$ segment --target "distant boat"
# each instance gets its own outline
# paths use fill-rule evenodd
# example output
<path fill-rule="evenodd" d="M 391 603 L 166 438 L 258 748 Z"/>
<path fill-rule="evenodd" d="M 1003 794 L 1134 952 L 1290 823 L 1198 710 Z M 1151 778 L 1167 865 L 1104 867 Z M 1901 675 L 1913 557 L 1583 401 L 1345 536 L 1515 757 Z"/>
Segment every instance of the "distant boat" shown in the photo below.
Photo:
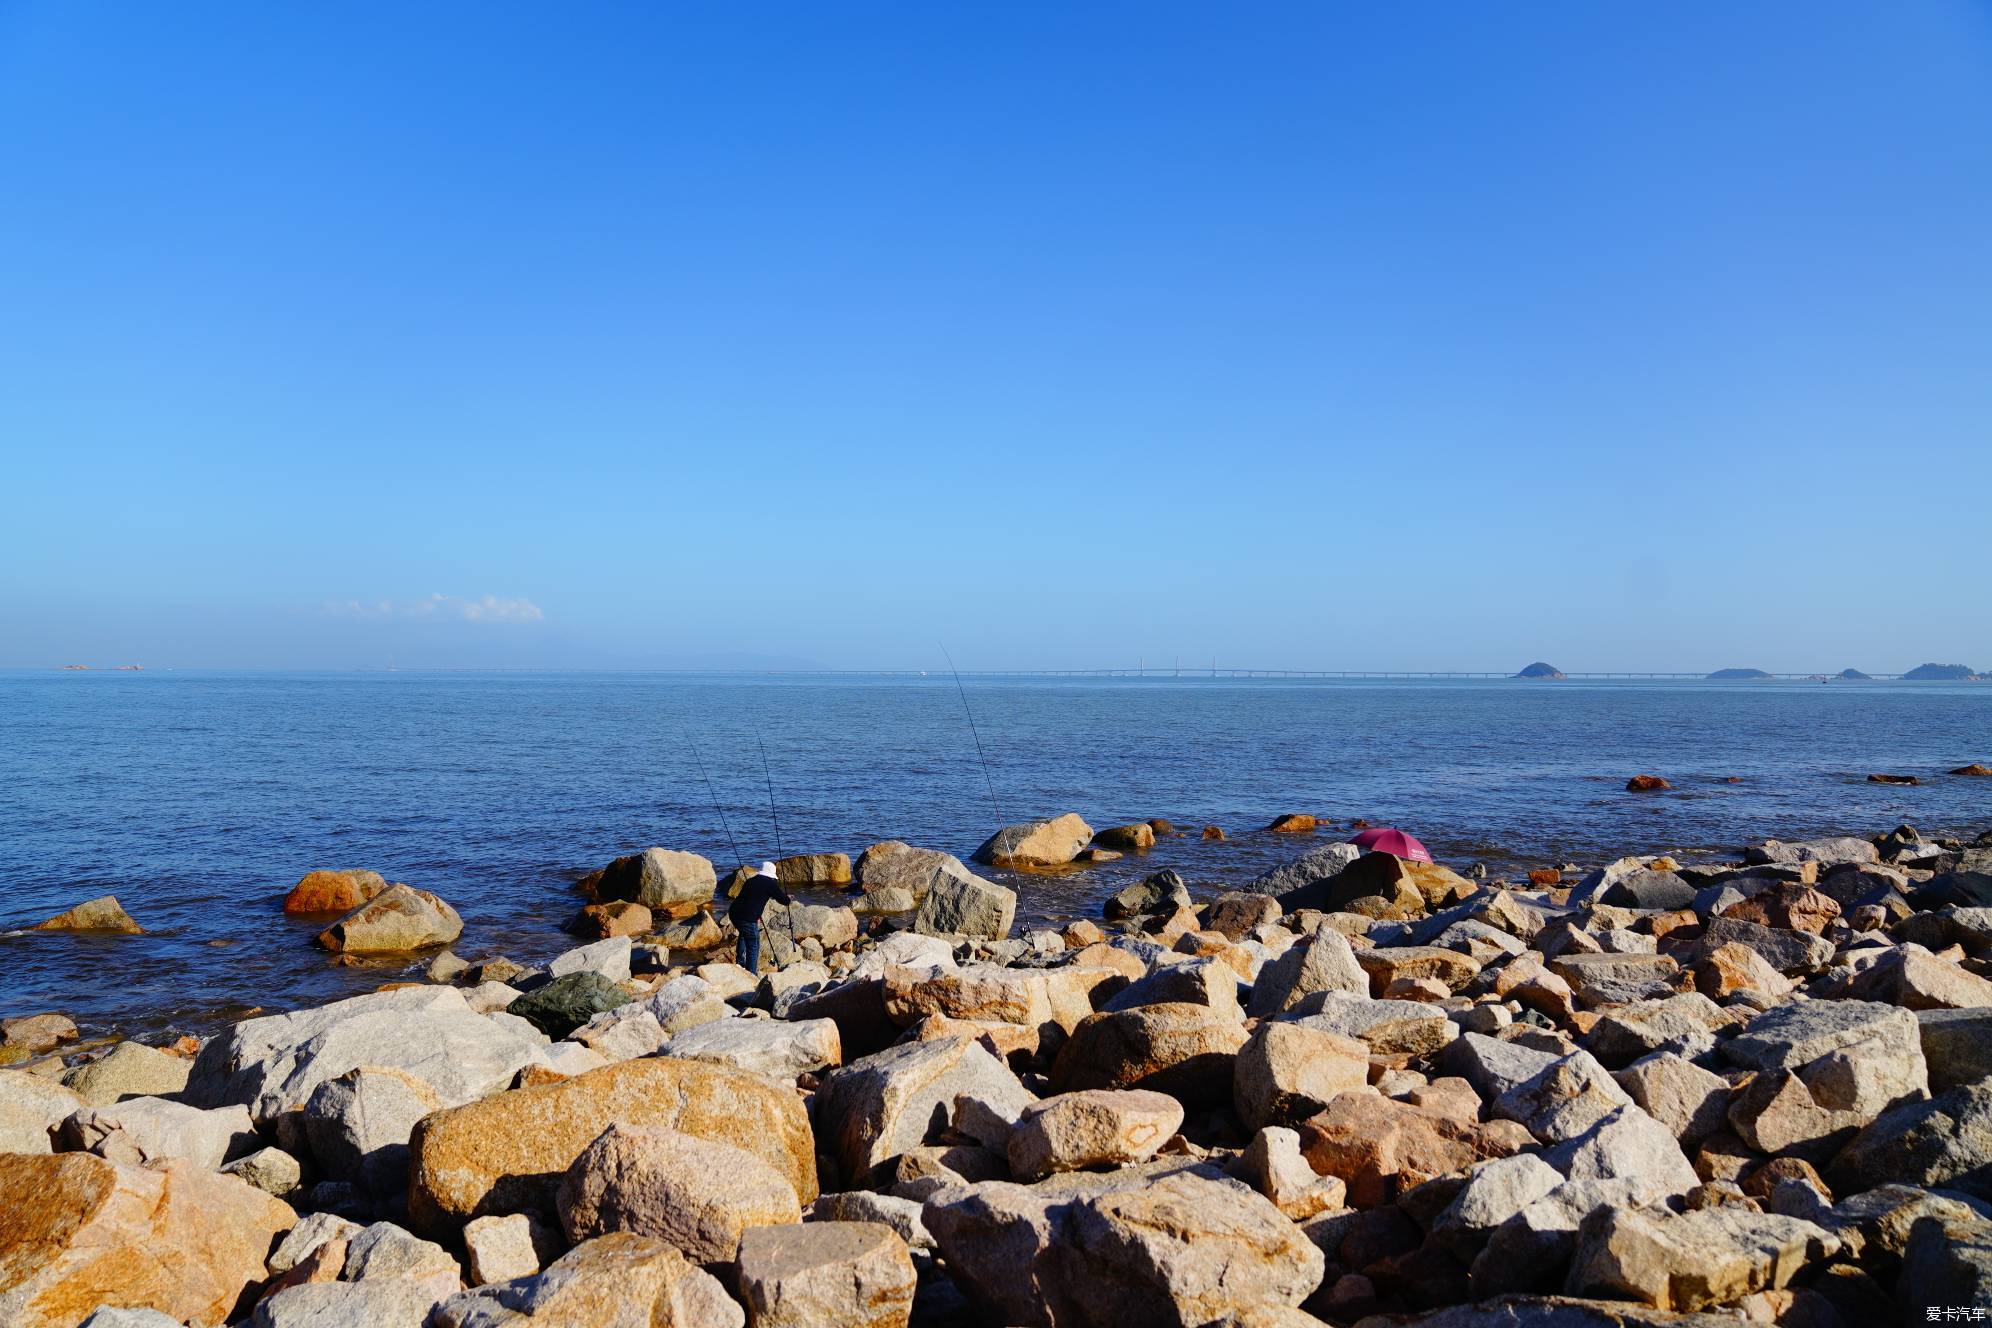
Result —
<path fill-rule="evenodd" d="M 132 663 L 116 667 L 118 671 L 143 671 L 145 666 L 140 663 Z"/>
<path fill-rule="evenodd" d="M 67 664 L 69 665 L 60 666 L 62 671 L 90 671 L 92 666 L 85 664 Z"/>

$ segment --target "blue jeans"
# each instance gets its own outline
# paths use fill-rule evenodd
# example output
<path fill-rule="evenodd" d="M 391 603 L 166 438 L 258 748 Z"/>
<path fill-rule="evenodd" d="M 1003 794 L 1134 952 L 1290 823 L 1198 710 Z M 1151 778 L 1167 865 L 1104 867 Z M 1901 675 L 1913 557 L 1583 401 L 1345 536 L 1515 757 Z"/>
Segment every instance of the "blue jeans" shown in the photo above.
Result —
<path fill-rule="evenodd" d="M 736 961 L 751 974 L 758 974 L 761 938 L 761 924 L 757 921 L 737 924 Z"/>

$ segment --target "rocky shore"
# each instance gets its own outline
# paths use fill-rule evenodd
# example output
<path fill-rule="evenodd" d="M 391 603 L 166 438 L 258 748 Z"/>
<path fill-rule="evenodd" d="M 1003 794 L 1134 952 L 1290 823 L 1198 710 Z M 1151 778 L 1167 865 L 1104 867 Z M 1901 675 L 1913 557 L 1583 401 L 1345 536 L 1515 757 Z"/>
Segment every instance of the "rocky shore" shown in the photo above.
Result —
<path fill-rule="evenodd" d="M 759 974 L 732 964 L 722 875 L 701 855 L 654 846 L 591 872 L 570 925 L 580 943 L 541 966 L 457 955 L 465 924 L 438 895 L 361 870 L 309 872 L 285 899 L 335 963 L 411 956 L 423 978 L 311 1009 L 250 1017 L 198 1043 L 85 1045 L 54 1011 L 0 1023 L 0 1321 L 9 1328 L 221 1328 L 705 1328 L 986 1323 L 1001 1328 L 1294 1328 L 1318 1323 L 1492 1328 L 1771 1323 L 1808 1328 L 1956 1320 L 1992 1304 L 1992 839 L 1931 841 L 1905 826 L 1868 838 L 1756 843 L 1720 862 L 1647 855 L 1488 880 L 1335 842 L 1308 849 L 1313 817 L 1280 817 L 1296 856 L 1240 889 L 1217 892 L 1164 870 L 1108 898 L 1099 917 L 1017 933 L 1015 895 L 985 871 L 1055 871 L 1215 829 L 1146 822 L 1098 830 L 1071 814 L 998 830 L 969 862 L 897 841 L 780 861 L 798 903 L 769 910 Z M 135 932 L 140 923 L 107 898 L 48 919 L 45 928 Z"/>

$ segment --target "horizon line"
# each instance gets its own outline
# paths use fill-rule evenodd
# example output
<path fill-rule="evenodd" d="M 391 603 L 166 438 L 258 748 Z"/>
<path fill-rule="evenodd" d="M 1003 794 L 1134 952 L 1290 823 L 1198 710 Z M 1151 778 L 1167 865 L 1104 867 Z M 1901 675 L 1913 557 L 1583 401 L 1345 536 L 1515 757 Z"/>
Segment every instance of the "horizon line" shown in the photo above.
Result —
<path fill-rule="evenodd" d="M 1905 673 L 1866 673 L 1849 679 L 1840 671 L 1807 670 L 1795 671 L 1717 669 L 1705 671 L 1628 669 L 1563 671 L 1533 677 L 1521 671 L 1470 669 L 1436 670 L 1396 669 L 1302 669 L 1210 666 L 1187 668 L 1134 666 L 1081 668 L 958 669 L 963 678 L 1035 678 L 1068 677 L 1187 679 L 1312 679 L 1381 680 L 1464 679 L 1551 682 L 1569 680 L 1768 681 L 1973 681 L 1989 677 L 1973 669 L 1963 678 L 1909 680 Z M 396 673 L 585 674 L 631 674 L 760 677 L 951 677 L 949 670 L 901 668 L 785 668 L 666 666 L 499 666 L 453 665 L 372 666 L 101 665 L 73 664 L 0 666 L 0 671 L 122 673 L 171 672 L 220 672 L 280 674 L 335 673 L 375 675 Z M 1716 676 L 1727 671 L 1748 675 L 1725 678 Z"/>

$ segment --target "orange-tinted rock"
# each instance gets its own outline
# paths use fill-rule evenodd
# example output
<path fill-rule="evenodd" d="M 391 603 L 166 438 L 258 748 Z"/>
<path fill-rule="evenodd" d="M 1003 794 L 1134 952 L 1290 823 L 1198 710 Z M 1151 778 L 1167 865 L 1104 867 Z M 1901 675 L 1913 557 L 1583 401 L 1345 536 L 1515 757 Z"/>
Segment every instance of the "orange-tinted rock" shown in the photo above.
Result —
<path fill-rule="evenodd" d="M 1317 829 L 1317 819 L 1311 814 L 1287 814 L 1278 817 L 1267 827 L 1270 831 L 1280 833 L 1311 833 Z"/>
<path fill-rule="evenodd" d="M 1340 1177 L 1346 1183 L 1348 1202 L 1356 1208 L 1370 1208 L 1392 1201 L 1397 1194 L 1427 1180 L 1459 1171 L 1479 1161 L 1511 1155 L 1517 1147 L 1513 1134 L 1462 1120 L 1450 1114 L 1397 1101 L 1369 1092 L 1345 1092 L 1298 1127 L 1303 1154 L 1318 1173 Z"/>
<path fill-rule="evenodd" d="M 1214 825 L 1206 825 L 1201 829 L 1200 837 L 1207 841 L 1221 841 L 1225 839 L 1225 833 L 1221 828 Z"/>
<path fill-rule="evenodd" d="M 652 929 L 654 921 L 651 910 L 642 904 L 629 901 L 612 901 L 585 906 L 576 919 L 573 930 L 577 933 L 595 939 L 643 935 Z"/>
<path fill-rule="evenodd" d="M 1627 791 L 1639 792 L 1667 790 L 1671 788 L 1671 784 L 1665 779 L 1658 776 L 1642 774 L 1635 776 L 1628 780 L 1625 787 Z"/>
<path fill-rule="evenodd" d="M 1561 883 L 1562 875 L 1560 870 L 1553 868 L 1531 869 L 1528 878 L 1531 884 L 1541 886 L 1555 886 Z"/>
<path fill-rule="evenodd" d="M 0 1322 L 11 1328 L 72 1328 L 100 1305 L 156 1309 L 176 1321 L 210 1325 L 232 1321 L 247 1308 L 245 1300 L 266 1276 L 265 1261 L 279 1235 L 296 1223 L 291 1207 L 239 1180 L 176 1159 L 157 1168 L 115 1164 L 87 1153 L 50 1155 L 0 1154 Z"/>
<path fill-rule="evenodd" d="M 1992 766 L 1988 766 L 1982 763 L 1973 763 L 1964 766 L 1952 769 L 1948 773 L 1954 776 L 1973 777 L 1992 777 Z"/>
<path fill-rule="evenodd" d="M 314 870 L 307 873 L 291 889 L 284 900 L 283 911 L 288 914 L 346 913 L 367 902 L 385 890 L 388 884 L 378 872 L 362 869 Z"/>
<path fill-rule="evenodd" d="M 1797 882 L 1781 881 L 1723 910 L 1725 916 L 1781 929 L 1819 934 L 1841 915 L 1841 908 L 1835 900 L 1811 886 Z"/>

